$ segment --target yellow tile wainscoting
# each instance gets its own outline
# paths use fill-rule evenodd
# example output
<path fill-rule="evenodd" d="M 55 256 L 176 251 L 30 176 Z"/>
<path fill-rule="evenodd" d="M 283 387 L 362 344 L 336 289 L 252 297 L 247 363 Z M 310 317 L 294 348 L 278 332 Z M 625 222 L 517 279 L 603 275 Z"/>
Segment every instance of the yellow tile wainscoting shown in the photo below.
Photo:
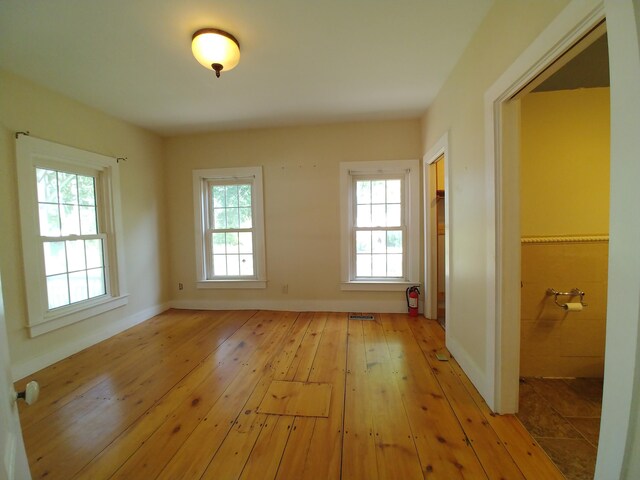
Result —
<path fill-rule="evenodd" d="M 534 377 L 603 377 L 607 297 L 608 240 L 606 236 L 588 237 L 523 238 L 522 247 L 521 332 L 521 376 Z M 581 312 L 569 312 L 554 304 L 554 297 L 546 294 L 547 288 L 554 288 L 559 291 L 566 292 L 576 287 L 585 292 L 584 302 L 588 305 Z M 560 297 L 558 301 L 577 302 L 578 298 Z"/>

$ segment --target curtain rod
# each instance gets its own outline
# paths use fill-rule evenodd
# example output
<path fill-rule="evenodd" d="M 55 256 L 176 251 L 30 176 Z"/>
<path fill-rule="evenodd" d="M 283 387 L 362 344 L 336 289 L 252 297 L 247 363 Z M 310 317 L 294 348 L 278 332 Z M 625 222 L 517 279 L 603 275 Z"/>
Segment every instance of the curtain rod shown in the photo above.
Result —
<path fill-rule="evenodd" d="M 90 152 L 109 157 L 114 158 L 118 164 L 122 161 L 127 161 L 129 157 L 115 157 L 111 155 L 106 155 L 102 153 L 98 152 Z M 31 131 L 15 131 L 15 138 L 18 139 L 20 135 L 27 136 L 31 137 L 30 132 Z M 50 140 L 44 139 L 37 137 L 32 137 L 37 139 L 59 144 L 59 145 L 63 145 L 71 148 L 75 148 L 81 150 L 85 150 L 80 148 L 73 146 L 61 144 L 57 142 L 54 142 Z"/>

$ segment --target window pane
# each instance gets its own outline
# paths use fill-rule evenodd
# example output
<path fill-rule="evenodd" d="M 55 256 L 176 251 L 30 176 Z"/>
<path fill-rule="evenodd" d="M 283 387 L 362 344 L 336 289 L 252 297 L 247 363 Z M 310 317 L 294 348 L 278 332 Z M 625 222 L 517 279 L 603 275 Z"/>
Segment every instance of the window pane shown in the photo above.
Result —
<path fill-rule="evenodd" d="M 227 185 L 226 188 L 226 207 L 238 207 L 238 189 L 237 185 Z"/>
<path fill-rule="evenodd" d="M 367 204 L 371 203 L 371 181 L 356 181 L 356 194 L 357 204 Z"/>
<path fill-rule="evenodd" d="M 79 206 L 80 211 L 81 231 L 81 235 L 93 235 L 97 233 L 96 208 L 92 206 Z"/>
<path fill-rule="evenodd" d="M 382 180 L 371 181 L 372 187 L 372 198 L 371 202 L 375 204 L 384 204 L 386 199 L 386 190 L 385 186 L 386 182 Z"/>
<path fill-rule="evenodd" d="M 225 239 L 225 233 L 214 233 L 212 236 L 212 250 L 213 254 L 226 254 Z"/>
<path fill-rule="evenodd" d="M 398 204 L 394 204 L 390 205 L 387 205 L 387 211 L 386 226 L 396 227 L 401 225 L 401 206 Z"/>
<path fill-rule="evenodd" d="M 236 253 L 235 254 L 239 253 L 239 248 L 238 233 L 234 232 L 235 233 L 226 233 L 226 254 L 232 253 Z"/>
<path fill-rule="evenodd" d="M 386 226 L 386 212 L 385 205 L 384 204 L 380 205 L 371 205 L 372 213 L 371 226 L 377 227 Z"/>
<path fill-rule="evenodd" d="M 401 203 L 401 180 L 387 180 L 386 203 Z"/>
<path fill-rule="evenodd" d="M 60 203 L 71 204 L 78 205 L 77 190 L 77 177 L 75 174 L 71 174 L 62 172 L 58 172 L 58 176 L 59 192 Z"/>
<path fill-rule="evenodd" d="M 66 241 L 67 259 L 67 264 L 69 272 L 80 270 L 84 270 L 86 267 L 85 257 L 84 240 L 78 240 L 74 241 Z"/>
<path fill-rule="evenodd" d="M 209 233 L 207 241 L 211 242 L 210 255 L 205 270 L 207 278 L 223 280 L 227 277 L 254 277 L 256 273 L 256 261 L 254 243 L 256 239 L 254 230 L 253 187 L 252 180 L 237 180 L 222 175 L 223 178 L 206 180 L 210 205 L 209 212 L 211 219 L 208 224 L 203 222 Z"/>
<path fill-rule="evenodd" d="M 214 210 L 214 228 L 217 229 L 226 229 L 227 227 L 226 216 L 226 209 L 222 208 L 217 208 L 215 209 Z"/>
<path fill-rule="evenodd" d="M 67 205 L 65 204 L 60 206 L 61 218 L 61 233 L 63 236 L 74 235 L 79 235 L 80 233 L 79 213 L 78 206 L 74 205 Z"/>
<path fill-rule="evenodd" d="M 356 277 L 371 277 L 371 255 L 367 254 L 358 254 L 356 257 Z"/>
<path fill-rule="evenodd" d="M 239 208 L 240 226 L 240 228 L 252 228 L 252 219 L 251 208 Z"/>
<path fill-rule="evenodd" d="M 86 259 L 87 263 L 87 268 L 95 268 L 104 266 L 102 239 L 94 239 L 92 240 L 85 240 Z"/>
<path fill-rule="evenodd" d="M 213 260 L 214 276 L 224 276 L 227 274 L 226 261 L 226 255 L 214 255 Z"/>
<path fill-rule="evenodd" d="M 227 224 L 227 228 L 232 229 L 239 228 L 238 208 L 227 208 L 226 210 Z"/>
<path fill-rule="evenodd" d="M 387 256 L 387 275 L 390 277 L 403 277 L 403 258 L 402 254 L 391 254 Z"/>
<path fill-rule="evenodd" d="M 66 273 L 67 269 L 65 247 L 64 242 L 46 242 L 43 244 L 45 265 L 45 274 L 48 276 L 62 273 Z"/>
<path fill-rule="evenodd" d="M 68 290 L 67 275 L 64 274 L 47 277 L 47 288 L 48 308 L 51 309 L 70 304 L 69 303 L 69 292 Z"/>
<path fill-rule="evenodd" d="M 239 206 L 242 207 L 251 207 L 251 185 L 240 185 L 238 188 Z"/>
<path fill-rule="evenodd" d="M 227 275 L 230 276 L 239 276 L 240 272 L 239 265 L 239 255 L 227 255 Z"/>
<path fill-rule="evenodd" d="M 60 236 L 60 221 L 58 205 L 40 204 L 39 207 L 39 212 L 40 234 L 43 236 L 48 236 L 55 237 Z"/>
<path fill-rule="evenodd" d="M 371 231 L 356 231 L 356 253 L 371 253 Z"/>
<path fill-rule="evenodd" d="M 386 268 L 386 255 L 381 254 L 373 255 L 372 256 L 372 277 L 384 277 L 387 275 Z"/>
<path fill-rule="evenodd" d="M 69 281 L 70 299 L 70 303 L 78 302 L 84 300 L 88 298 L 88 290 L 86 270 L 77 272 L 69 273 Z"/>
<path fill-rule="evenodd" d="M 357 205 L 357 227 L 371 227 L 371 205 Z"/>
<path fill-rule="evenodd" d="M 58 194 L 57 175 L 55 171 L 36 168 L 37 179 L 38 201 L 45 203 L 58 203 Z"/>
<path fill-rule="evenodd" d="M 87 270 L 87 271 L 89 298 L 97 297 L 106 293 L 105 285 L 104 272 L 104 268 L 98 268 Z"/>
<path fill-rule="evenodd" d="M 253 232 L 240 232 L 239 235 L 239 252 L 242 253 L 249 254 L 253 252 Z"/>
<path fill-rule="evenodd" d="M 386 253 L 386 231 L 372 231 L 372 253 Z"/>
<path fill-rule="evenodd" d="M 79 204 L 86 206 L 96 206 L 95 195 L 95 186 L 93 177 L 79 175 L 77 176 L 79 199 Z"/>
<path fill-rule="evenodd" d="M 226 206 L 225 197 L 225 186 L 212 186 L 213 208 L 223 208 Z"/>
<path fill-rule="evenodd" d="M 254 276 L 253 259 L 253 255 L 240 255 L 240 275 L 245 276 Z"/>
<path fill-rule="evenodd" d="M 387 253 L 402 253 L 403 249 L 402 236 L 402 231 L 387 231 Z"/>

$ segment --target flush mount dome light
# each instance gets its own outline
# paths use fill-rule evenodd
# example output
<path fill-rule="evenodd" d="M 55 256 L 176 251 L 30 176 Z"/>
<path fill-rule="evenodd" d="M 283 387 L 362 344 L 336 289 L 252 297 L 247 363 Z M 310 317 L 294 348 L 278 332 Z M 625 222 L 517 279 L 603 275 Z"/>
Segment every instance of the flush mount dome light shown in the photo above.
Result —
<path fill-rule="evenodd" d="M 239 43 L 234 36 L 225 31 L 213 28 L 205 28 L 197 31 L 193 34 L 192 41 L 192 51 L 194 56 L 203 67 L 216 71 L 216 77 L 220 77 L 221 70 L 227 71 L 232 69 L 239 63 L 240 51 Z"/>

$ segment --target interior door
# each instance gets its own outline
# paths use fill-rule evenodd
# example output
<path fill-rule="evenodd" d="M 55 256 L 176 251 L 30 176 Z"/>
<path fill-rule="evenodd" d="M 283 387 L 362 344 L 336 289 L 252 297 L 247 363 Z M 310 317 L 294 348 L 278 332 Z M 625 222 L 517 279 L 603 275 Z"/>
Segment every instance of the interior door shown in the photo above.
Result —
<path fill-rule="evenodd" d="M 30 473 L 22 436 L 12 379 L 10 363 L 2 294 L 2 286 L 0 277 L 0 410 L 0 478 L 6 478 L 10 480 L 32 479 Z"/>

